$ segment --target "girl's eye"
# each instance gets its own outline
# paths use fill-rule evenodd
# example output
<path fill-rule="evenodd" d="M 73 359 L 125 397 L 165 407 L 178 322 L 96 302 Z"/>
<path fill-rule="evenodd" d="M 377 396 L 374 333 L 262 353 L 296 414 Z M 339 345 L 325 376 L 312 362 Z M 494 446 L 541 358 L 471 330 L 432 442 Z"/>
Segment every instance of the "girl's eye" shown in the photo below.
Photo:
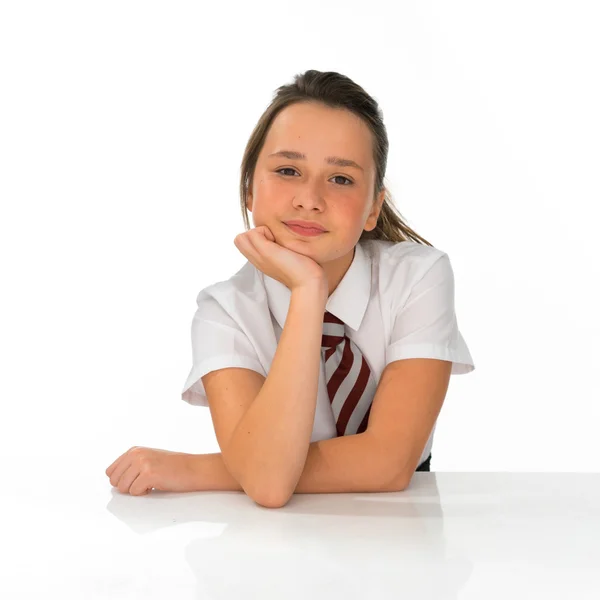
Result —
<path fill-rule="evenodd" d="M 348 182 L 348 184 L 339 184 L 342 186 L 352 185 L 353 183 L 351 180 L 343 176 L 337 175 L 339 176 L 334 176 L 334 179 L 338 178 L 342 178 Z M 283 171 L 292 171 L 296 172 L 295 169 L 291 168 L 283 168 L 278 170 L 277 169 L 276 173 L 279 173 Z M 282 176 L 287 177 L 287 174 Z"/>

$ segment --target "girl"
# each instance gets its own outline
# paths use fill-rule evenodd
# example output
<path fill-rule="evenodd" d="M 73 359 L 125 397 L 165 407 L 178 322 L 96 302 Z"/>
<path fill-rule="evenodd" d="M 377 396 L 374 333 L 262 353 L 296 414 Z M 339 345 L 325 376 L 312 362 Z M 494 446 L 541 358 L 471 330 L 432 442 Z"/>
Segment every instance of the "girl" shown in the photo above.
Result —
<path fill-rule="evenodd" d="M 389 491 L 405 489 L 415 471 L 429 471 L 435 426 L 452 374 L 470 373 L 476 367 L 458 327 L 454 307 L 454 277 L 448 255 L 411 230 L 396 213 L 384 183 L 389 146 L 379 104 L 358 85 L 339 73 L 310 70 L 280 88 L 252 133 L 242 161 L 240 189 L 242 215 L 247 229 L 233 241 L 248 261 L 232 278 L 210 285 L 199 293 L 192 328 L 193 365 L 181 395 L 190 404 L 209 407 L 221 453 L 197 455 L 134 447 L 117 459 L 105 472 L 120 492 L 141 495 L 154 488 L 168 491 L 242 490 L 263 506 L 283 507 L 294 493 Z M 253 214 L 254 228 L 249 227 L 247 209 Z"/>

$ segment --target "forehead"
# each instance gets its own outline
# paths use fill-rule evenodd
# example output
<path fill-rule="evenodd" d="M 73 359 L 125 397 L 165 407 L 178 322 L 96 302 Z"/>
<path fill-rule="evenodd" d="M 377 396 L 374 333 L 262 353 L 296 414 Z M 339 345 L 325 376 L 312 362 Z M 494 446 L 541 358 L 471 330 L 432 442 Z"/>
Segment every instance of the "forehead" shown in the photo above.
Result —
<path fill-rule="evenodd" d="M 265 140 L 264 149 L 265 155 L 283 149 L 290 149 L 305 153 L 309 159 L 319 159 L 326 155 L 335 154 L 347 157 L 365 166 L 369 165 L 372 149 L 372 141 L 370 129 L 358 116 L 345 109 L 336 109 L 313 103 L 297 103 L 283 109 L 273 121 Z"/>

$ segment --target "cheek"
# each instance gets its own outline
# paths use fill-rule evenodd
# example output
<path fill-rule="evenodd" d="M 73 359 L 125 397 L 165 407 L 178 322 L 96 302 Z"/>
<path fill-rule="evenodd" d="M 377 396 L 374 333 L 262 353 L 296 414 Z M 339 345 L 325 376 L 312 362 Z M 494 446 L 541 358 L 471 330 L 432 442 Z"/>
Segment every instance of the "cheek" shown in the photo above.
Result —
<path fill-rule="evenodd" d="M 286 191 L 289 196 L 289 189 L 281 179 L 267 175 L 262 177 L 256 189 L 257 196 L 262 202 L 260 203 L 265 204 L 267 201 L 270 205 L 279 198 L 285 198 Z"/>
<path fill-rule="evenodd" d="M 345 203 L 340 203 L 337 207 L 337 212 L 340 219 L 347 223 L 350 227 L 354 224 L 358 224 L 363 217 L 363 211 L 354 203 L 349 201 Z"/>
<path fill-rule="evenodd" d="M 291 190 L 290 189 L 289 185 L 286 185 L 286 182 L 281 179 L 277 177 L 273 176 L 274 177 L 267 177 L 263 184 L 263 192 L 265 196 L 270 198 L 271 200 L 275 200 L 277 198 L 285 198 L 286 194 L 289 196 Z"/>
<path fill-rule="evenodd" d="M 258 199 L 262 210 L 268 209 L 269 212 L 275 212 L 283 207 L 288 207 L 294 194 L 286 184 L 280 180 L 266 177 L 258 190 Z"/>

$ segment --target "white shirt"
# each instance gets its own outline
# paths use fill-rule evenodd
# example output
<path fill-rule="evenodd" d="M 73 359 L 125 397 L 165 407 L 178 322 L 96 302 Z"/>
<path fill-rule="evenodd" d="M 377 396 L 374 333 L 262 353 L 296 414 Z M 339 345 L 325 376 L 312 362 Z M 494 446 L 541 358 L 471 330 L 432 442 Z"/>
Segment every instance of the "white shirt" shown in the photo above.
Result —
<path fill-rule="evenodd" d="M 454 305 L 454 275 L 448 255 L 439 249 L 411 241 L 397 243 L 379 240 L 364 240 L 357 243 L 353 261 L 335 290 L 329 297 L 325 308 L 345 323 L 346 335 L 359 347 L 378 383 L 386 365 L 397 360 L 409 358 L 431 358 L 452 361 L 452 375 L 470 373 L 475 367 L 468 348 L 458 328 Z M 249 261 L 228 280 L 215 283 L 201 290 L 197 297 L 197 308 L 191 327 L 193 364 L 182 391 L 182 399 L 193 405 L 209 406 L 201 377 L 211 371 L 228 367 L 242 367 L 254 370 L 267 377 L 285 322 L 292 292 L 285 285 L 264 274 Z M 311 442 L 337 437 L 331 403 L 327 393 L 322 349 L 317 400 Z M 430 455 L 435 429 L 435 424 L 418 463 L 422 462 Z"/>

